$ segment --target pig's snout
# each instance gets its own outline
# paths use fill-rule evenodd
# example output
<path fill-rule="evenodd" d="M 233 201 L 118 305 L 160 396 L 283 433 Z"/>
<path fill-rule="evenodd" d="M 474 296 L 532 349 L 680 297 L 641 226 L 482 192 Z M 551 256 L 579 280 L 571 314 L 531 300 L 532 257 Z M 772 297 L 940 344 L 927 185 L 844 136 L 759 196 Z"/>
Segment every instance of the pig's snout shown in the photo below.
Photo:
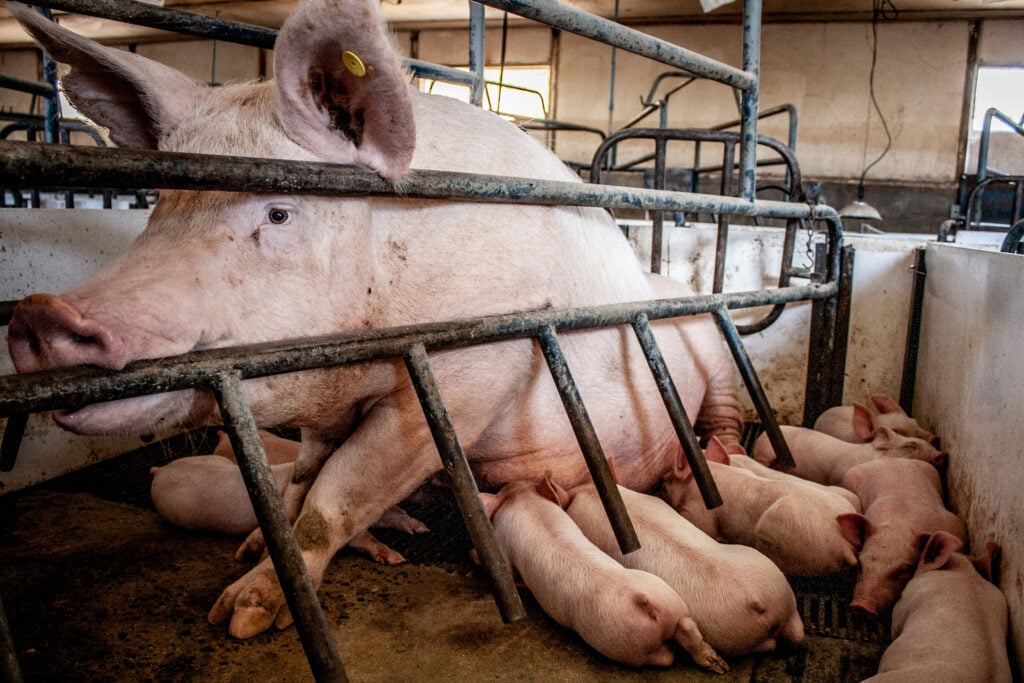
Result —
<path fill-rule="evenodd" d="M 34 294 L 18 302 L 8 328 L 8 344 L 12 360 L 18 372 L 28 372 L 77 365 L 93 365 L 112 370 L 122 369 L 128 360 L 123 340 L 111 329 L 99 321 L 83 317 L 79 311 L 60 298 L 46 294 Z"/>
<path fill-rule="evenodd" d="M 940 470 L 945 469 L 948 465 L 949 455 L 944 451 L 940 451 L 932 456 L 931 463 L 932 461 L 933 466 Z"/>
<path fill-rule="evenodd" d="M 877 618 L 879 613 L 878 606 L 863 598 L 857 598 L 850 603 L 850 608 L 863 616 L 873 618 Z"/>

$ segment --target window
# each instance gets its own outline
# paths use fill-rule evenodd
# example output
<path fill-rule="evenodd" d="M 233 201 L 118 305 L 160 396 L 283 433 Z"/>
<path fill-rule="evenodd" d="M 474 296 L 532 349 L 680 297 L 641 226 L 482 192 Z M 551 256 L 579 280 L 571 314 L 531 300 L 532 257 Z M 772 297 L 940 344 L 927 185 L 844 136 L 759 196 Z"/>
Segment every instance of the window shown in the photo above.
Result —
<path fill-rule="evenodd" d="M 972 132 L 978 132 L 982 130 L 985 113 L 989 108 L 995 108 L 1012 119 L 1019 122 L 1024 111 L 1024 67 L 979 67 L 977 76 L 972 123 Z M 1010 127 L 998 120 L 993 120 L 992 131 L 1011 131 Z"/>
<path fill-rule="evenodd" d="M 550 93 L 550 67 L 546 65 L 540 66 L 506 66 L 503 71 L 497 66 L 485 67 L 485 78 L 488 82 L 485 97 L 484 106 L 492 111 L 518 118 L 546 118 Z M 468 102 L 470 97 L 470 91 L 468 87 L 427 79 L 420 79 L 419 86 L 421 91 L 453 97 Z M 459 69 L 468 70 L 467 66 Z M 498 85 L 500 77 L 502 85 Z"/>

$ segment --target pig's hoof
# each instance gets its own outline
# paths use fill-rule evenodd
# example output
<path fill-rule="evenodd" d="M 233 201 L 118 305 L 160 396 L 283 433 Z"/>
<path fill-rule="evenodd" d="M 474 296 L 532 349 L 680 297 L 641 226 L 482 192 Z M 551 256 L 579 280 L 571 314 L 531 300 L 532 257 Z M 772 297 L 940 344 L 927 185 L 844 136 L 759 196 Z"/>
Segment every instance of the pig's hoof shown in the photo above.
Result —
<path fill-rule="evenodd" d="M 238 561 L 251 561 L 258 560 L 261 556 L 265 548 L 265 543 L 261 529 L 257 528 L 249 535 L 236 551 L 235 558 Z"/>
<path fill-rule="evenodd" d="M 407 560 L 399 553 L 377 539 L 370 532 L 364 532 L 354 537 L 350 541 L 348 546 L 368 556 L 375 561 L 384 565 L 395 565 L 404 563 Z"/>
<path fill-rule="evenodd" d="M 222 624 L 230 618 L 229 633 L 235 638 L 246 639 L 267 630 L 276 623 L 282 628 L 290 624 L 291 620 L 279 582 L 271 564 L 268 562 L 254 569 L 226 589 L 210 611 L 207 619 L 214 625 Z"/>
<path fill-rule="evenodd" d="M 729 671 L 729 665 L 717 653 L 711 646 L 705 643 L 695 660 L 697 664 L 711 671 L 718 673 L 725 673 Z"/>
<path fill-rule="evenodd" d="M 429 533 L 429 528 L 419 520 L 411 516 L 400 507 L 394 506 L 386 511 L 381 517 L 373 526 L 381 528 L 389 528 L 399 530 L 409 534 L 414 534 Z"/>

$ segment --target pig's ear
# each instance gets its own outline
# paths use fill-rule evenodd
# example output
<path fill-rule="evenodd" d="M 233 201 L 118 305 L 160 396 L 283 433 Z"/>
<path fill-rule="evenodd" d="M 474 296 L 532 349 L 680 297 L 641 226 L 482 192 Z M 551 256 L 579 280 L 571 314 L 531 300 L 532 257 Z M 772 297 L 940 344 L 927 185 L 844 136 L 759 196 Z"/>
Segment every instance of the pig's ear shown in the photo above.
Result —
<path fill-rule="evenodd" d="M 282 26 L 275 44 L 274 63 L 282 121 L 287 135 L 300 146 L 328 160 L 365 163 L 385 178 L 394 180 L 402 176 L 410 166 L 415 144 L 415 129 L 407 75 L 400 66 L 376 6 L 378 0 L 306 0 Z"/>
<path fill-rule="evenodd" d="M 995 585 L 999 585 L 1001 558 L 1001 544 L 995 541 L 988 541 L 986 544 L 986 551 L 980 556 L 971 558 L 972 563 L 981 576 Z"/>
<path fill-rule="evenodd" d="M 553 481 L 549 472 L 542 481 L 538 482 L 537 487 L 538 493 L 543 497 L 553 502 L 563 509 L 567 508 L 571 501 L 569 494 L 565 489 Z"/>
<path fill-rule="evenodd" d="M 924 546 L 917 568 L 917 573 L 941 569 L 946 565 L 953 553 L 957 551 L 962 547 L 963 543 L 960 539 L 945 531 L 937 531 L 930 536 Z"/>
<path fill-rule="evenodd" d="M 729 454 L 726 448 L 717 437 L 712 436 L 708 443 L 704 453 L 705 459 L 711 462 L 717 462 L 722 464 L 729 465 L 730 461 Z"/>
<path fill-rule="evenodd" d="M 70 65 L 71 71 L 60 80 L 73 105 L 95 122 L 109 129 L 111 138 L 118 146 L 143 149 L 156 149 L 161 133 L 174 128 L 192 108 L 201 88 L 181 72 L 130 52 L 103 46 L 69 31 L 46 19 L 29 6 L 14 2 L 6 2 L 6 8 L 56 61 Z"/>
<path fill-rule="evenodd" d="M 883 425 L 877 428 L 871 441 L 875 448 L 882 449 L 888 449 L 893 448 L 897 435 L 892 429 Z"/>
<path fill-rule="evenodd" d="M 852 426 L 855 436 L 862 441 L 869 441 L 873 438 L 875 429 L 873 423 L 873 415 L 867 407 L 859 403 L 854 402 L 853 407 Z"/>
<path fill-rule="evenodd" d="M 879 413 L 885 414 L 890 413 L 899 413 L 906 414 L 897 401 L 886 395 L 873 395 L 869 398 Z"/>
<path fill-rule="evenodd" d="M 871 524 L 862 514 L 856 513 L 844 513 L 837 516 L 836 519 L 839 524 L 842 536 L 858 550 L 862 547 L 864 540 L 870 533 Z"/>

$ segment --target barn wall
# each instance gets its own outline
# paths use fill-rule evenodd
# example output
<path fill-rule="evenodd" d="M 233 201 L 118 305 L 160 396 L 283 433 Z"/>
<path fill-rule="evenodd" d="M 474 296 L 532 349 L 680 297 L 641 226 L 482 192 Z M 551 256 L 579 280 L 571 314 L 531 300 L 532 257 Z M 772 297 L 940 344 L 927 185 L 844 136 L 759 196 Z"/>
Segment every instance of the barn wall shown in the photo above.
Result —
<path fill-rule="evenodd" d="M 924 426 L 934 428 L 950 453 L 948 480 L 951 507 L 966 521 L 975 553 L 990 539 L 1003 544 L 1001 587 L 1009 603 L 1017 672 L 1024 671 L 1024 529 L 1024 469 L 1021 465 L 1024 448 L 1021 389 L 1024 384 L 1024 367 L 1020 362 L 1020 321 L 1024 319 L 1024 299 L 1009 294 L 1024 291 L 1024 261 L 1020 255 L 994 253 L 935 243 L 926 250 L 927 277 L 914 412 Z"/>

